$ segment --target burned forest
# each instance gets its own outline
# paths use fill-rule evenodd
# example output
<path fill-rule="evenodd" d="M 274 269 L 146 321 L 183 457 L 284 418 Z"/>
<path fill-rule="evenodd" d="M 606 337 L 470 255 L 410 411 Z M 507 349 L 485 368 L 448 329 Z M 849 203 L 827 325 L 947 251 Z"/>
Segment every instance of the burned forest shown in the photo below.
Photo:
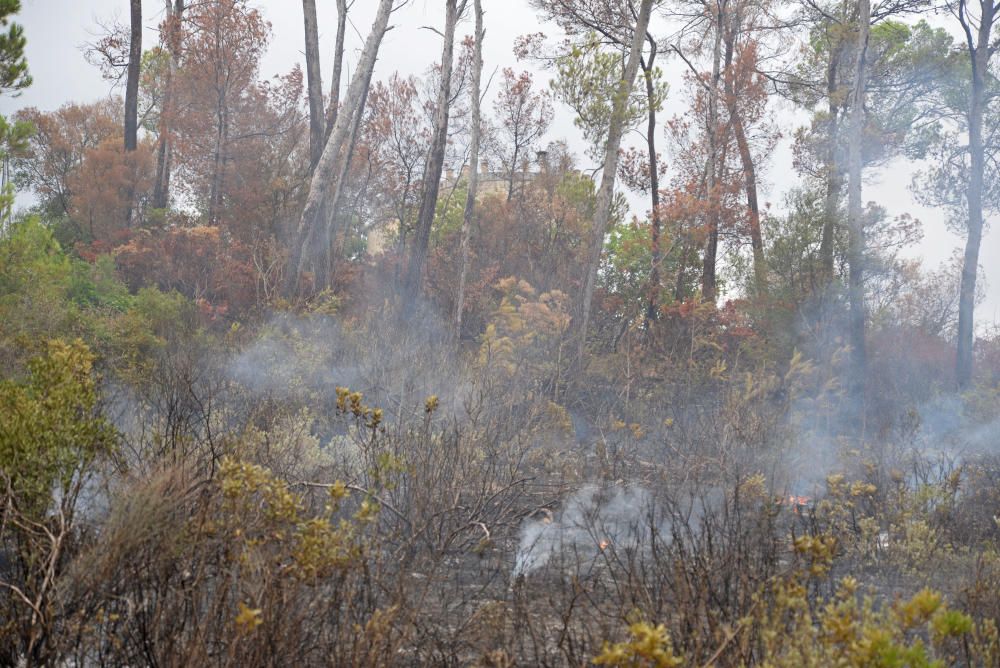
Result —
<path fill-rule="evenodd" d="M 307 666 L 1000 667 L 1000 236 L 1000 1 L 972 0 L 0 0 L 0 666 Z"/>

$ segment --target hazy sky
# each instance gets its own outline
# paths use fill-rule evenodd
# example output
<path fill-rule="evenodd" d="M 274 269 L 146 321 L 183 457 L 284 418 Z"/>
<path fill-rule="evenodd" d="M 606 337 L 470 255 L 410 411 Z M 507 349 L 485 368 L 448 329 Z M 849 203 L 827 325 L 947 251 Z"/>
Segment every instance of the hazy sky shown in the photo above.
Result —
<path fill-rule="evenodd" d="M 68 101 L 88 101 L 108 94 L 108 84 L 85 62 L 80 46 L 95 38 L 98 21 L 118 16 L 127 22 L 128 0 L 22 0 L 22 14 L 16 19 L 24 25 L 28 41 L 28 62 L 35 83 L 18 97 L 0 96 L 0 113 L 6 115 L 26 105 L 51 110 Z M 922 259 L 926 267 L 934 268 L 949 258 L 956 248 L 964 247 L 964 240 L 946 230 L 941 213 L 918 205 L 908 190 L 914 167 L 902 160 L 869 174 L 863 197 L 886 206 L 891 214 L 909 213 L 924 222 L 924 241 L 908 254 Z M 375 78 L 387 77 L 393 71 L 421 76 L 440 54 L 440 37 L 421 26 L 440 26 L 444 18 L 440 0 L 413 0 L 396 12 L 380 53 Z M 526 0 L 483 0 L 485 12 L 484 77 L 504 66 L 533 70 L 541 87 L 548 77 L 525 63 L 516 63 L 510 47 L 519 34 L 541 31 L 555 33 L 553 26 L 541 25 Z M 261 68 L 263 77 L 286 72 L 296 63 L 303 63 L 303 29 L 301 3 L 297 0 L 258 0 L 255 4 L 272 24 L 272 43 Z M 976 310 L 979 325 L 1000 323 L 1000 233 L 989 229 L 983 241 L 981 260 L 988 282 L 987 301 Z M 786 190 L 798 182 L 785 141 L 763 168 L 761 199 L 779 205 Z M 349 25 L 347 64 L 351 69 L 374 16 L 376 0 L 355 0 Z M 323 75 L 327 80 L 332 63 L 331 53 L 336 27 L 335 0 L 316 0 L 319 21 Z M 567 138 L 582 161 L 585 149 L 573 124 L 570 112 L 556 104 L 556 119 L 547 139 Z M 163 0 L 144 0 L 144 48 L 156 44 L 155 28 L 162 18 Z M 684 111 L 684 92 L 677 86 L 671 91 L 664 116 Z M 469 21 L 459 27 L 459 35 L 470 34 L 474 29 Z M 793 118 L 786 108 L 780 112 L 784 125 Z M 670 75 L 676 65 L 664 64 L 671 82 L 680 80 Z"/>

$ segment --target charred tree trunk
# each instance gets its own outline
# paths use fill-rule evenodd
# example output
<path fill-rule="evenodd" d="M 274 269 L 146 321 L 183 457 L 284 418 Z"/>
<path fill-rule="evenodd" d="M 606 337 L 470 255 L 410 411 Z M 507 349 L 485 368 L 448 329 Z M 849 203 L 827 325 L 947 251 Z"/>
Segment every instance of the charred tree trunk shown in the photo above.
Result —
<path fill-rule="evenodd" d="M 865 237 L 861 179 L 863 167 L 864 113 L 866 90 L 866 60 L 870 23 L 870 0 L 858 0 L 858 31 L 856 61 L 854 70 L 854 85 L 850 113 L 848 208 L 848 221 L 849 243 L 848 253 L 849 273 L 849 340 L 851 348 L 851 374 L 850 383 L 853 400 L 862 407 L 867 362 L 865 341 L 866 323 L 864 292 L 864 275 Z"/>
<path fill-rule="evenodd" d="M 389 28 L 388 23 L 393 6 L 393 0 L 379 0 L 378 12 L 364 47 L 355 77 L 347 91 L 344 108 L 347 113 L 339 114 L 319 161 L 313 171 L 308 194 L 301 218 L 293 236 L 284 283 L 285 296 L 292 296 L 297 292 L 303 257 L 307 257 L 309 248 L 314 238 L 318 236 L 324 221 L 323 204 L 326 194 L 335 187 L 334 181 L 338 178 L 341 155 L 350 141 L 348 136 L 353 126 L 352 122 L 355 110 L 359 107 L 362 99 L 367 92 L 367 88 L 382 39 Z"/>
<path fill-rule="evenodd" d="M 965 0 L 960 3 L 960 18 L 966 37 L 972 73 L 968 119 L 970 171 L 967 195 L 968 211 L 968 234 L 964 254 L 960 290 L 956 372 L 956 380 L 961 390 L 970 387 L 973 375 L 974 314 L 979 256 L 983 232 L 983 203 L 985 156 L 983 129 L 987 70 L 994 45 L 990 43 L 993 24 L 996 18 L 997 9 L 992 0 L 980 0 L 981 13 L 979 25 L 975 35 L 965 10 Z"/>
<path fill-rule="evenodd" d="M 310 127 L 310 170 L 314 169 L 322 153 L 325 140 L 325 121 L 323 105 L 322 80 L 320 69 L 320 62 L 318 36 L 318 30 L 315 0 L 303 0 L 303 6 L 305 37 L 305 51 Z"/>
<path fill-rule="evenodd" d="M 457 342 L 461 336 L 462 320 L 469 260 L 469 249 L 472 224 L 474 216 L 478 186 L 481 131 L 481 81 L 483 64 L 482 49 L 484 34 L 481 0 L 474 0 L 475 26 L 475 39 L 472 68 L 471 97 L 471 112 L 472 134 L 471 139 L 469 181 L 463 216 L 460 251 L 460 260 L 461 264 L 453 325 L 453 337 Z"/>
<path fill-rule="evenodd" d="M 176 77 L 180 59 L 181 23 L 185 0 L 166 0 L 166 18 L 165 23 L 167 47 L 170 56 L 159 122 L 156 170 L 152 200 L 152 207 L 162 209 L 169 205 L 169 194 L 172 151 L 171 137 L 175 100 Z"/>
<path fill-rule="evenodd" d="M 651 215 L 651 230 L 650 234 L 651 250 L 651 262 L 649 282 L 647 288 L 646 320 L 654 320 L 658 317 L 661 282 L 660 272 L 662 261 L 661 236 L 658 160 L 655 141 L 656 121 L 656 103 L 653 76 L 653 69 L 657 51 L 657 43 L 647 31 L 646 39 L 650 46 L 650 53 L 648 59 L 641 59 L 640 63 L 643 73 L 647 98 L 648 113 L 646 138 L 650 175 Z"/>
<path fill-rule="evenodd" d="M 142 43 L 142 23 L 141 0 L 130 0 L 130 28 L 129 59 L 127 67 L 124 119 L 124 149 L 126 153 L 134 152 L 137 148 L 138 118 L 138 90 L 141 71 Z M 135 200 L 134 178 L 129 181 L 127 189 L 127 203 L 125 213 L 125 219 L 128 226 L 132 223 Z M 134 160 L 129 159 L 128 162 L 133 178 L 135 174 L 135 167 Z"/>
<path fill-rule="evenodd" d="M 638 70 L 644 42 L 652 9 L 652 0 L 642 0 L 638 15 L 624 75 L 618 86 L 613 103 L 600 186 L 597 193 L 593 227 L 580 310 L 581 315 L 578 336 L 577 362 L 581 364 L 585 353 L 591 306 L 604 239 L 610 219 L 621 139 L 624 131 L 625 110 Z"/>
<path fill-rule="evenodd" d="M 441 78 L 437 97 L 432 142 L 423 177 L 423 194 L 414 235 L 411 243 L 407 273 L 404 284 L 404 312 L 412 312 L 416 297 L 419 292 L 423 269 L 426 258 L 431 228 L 434 219 L 440 182 L 445 156 L 449 115 L 450 88 L 453 64 L 454 36 L 459 13 L 456 0 L 446 0 L 446 19 L 441 60 Z"/>
<path fill-rule="evenodd" d="M 138 115 L 138 95 L 142 50 L 142 17 L 141 0 L 130 0 L 130 34 L 129 57 L 126 79 L 124 133 L 124 147 L 126 151 L 134 151 L 137 147 Z"/>

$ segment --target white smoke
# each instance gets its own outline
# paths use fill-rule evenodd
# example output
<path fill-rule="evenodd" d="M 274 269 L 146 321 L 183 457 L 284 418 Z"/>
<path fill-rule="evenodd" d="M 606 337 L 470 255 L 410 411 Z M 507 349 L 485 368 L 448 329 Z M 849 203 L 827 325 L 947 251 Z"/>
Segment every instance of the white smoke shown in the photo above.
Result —
<path fill-rule="evenodd" d="M 528 520 L 522 525 L 519 544 L 513 573 L 515 577 L 529 574 L 544 566 L 557 554 L 571 555 L 577 563 L 595 560 L 604 549 L 625 550 L 636 549 L 642 544 L 653 508 L 649 492 L 640 487 L 602 489 L 595 485 L 587 485 L 572 495 L 558 514 L 536 519 Z"/>

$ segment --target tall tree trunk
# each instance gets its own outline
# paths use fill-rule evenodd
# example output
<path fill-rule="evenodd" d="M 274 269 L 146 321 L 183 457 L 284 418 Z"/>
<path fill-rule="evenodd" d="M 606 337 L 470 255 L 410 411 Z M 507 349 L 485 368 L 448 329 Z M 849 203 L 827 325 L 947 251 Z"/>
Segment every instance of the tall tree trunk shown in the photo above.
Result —
<path fill-rule="evenodd" d="M 162 209 L 167 207 L 168 203 L 169 176 L 171 152 L 169 120 L 172 110 L 174 78 L 175 74 L 172 64 L 167 71 L 162 104 L 158 124 L 158 134 L 156 154 L 156 170 L 151 204 L 153 208 Z"/>
<path fill-rule="evenodd" d="M 330 133 L 337 121 L 337 115 L 340 109 L 340 82 L 344 69 L 344 36 L 347 29 L 347 0 L 337 0 L 337 35 L 333 49 L 333 75 L 330 82 L 330 100 L 326 110 L 326 129 L 323 135 L 324 145 L 330 137 Z M 323 237 L 320 243 L 320 256 L 316 261 L 320 263 L 317 270 L 317 285 L 325 288 L 329 287 L 334 268 L 334 237 L 332 231 L 337 219 L 337 204 L 325 200 L 320 216 L 325 222 L 323 228 Z M 353 153 L 355 141 L 357 140 L 357 125 L 362 117 L 356 115 L 349 153 Z M 361 105 L 363 109 L 368 96 L 368 86 L 371 82 L 370 76 Z M 349 166 L 351 162 L 349 156 L 344 165 Z M 343 174 L 344 170 L 338 169 L 338 174 Z"/>
<path fill-rule="evenodd" d="M 755 167 L 741 116 L 738 110 L 734 110 L 733 123 L 738 150 L 740 155 L 748 210 L 748 222 L 751 241 L 756 294 L 762 297 L 767 291 L 767 267 L 762 237 Z"/>
<path fill-rule="evenodd" d="M 337 224 L 338 217 L 336 215 L 339 211 L 353 156 L 364 120 L 364 115 L 366 107 L 372 72 L 368 72 L 367 79 L 362 98 L 354 115 L 349 144 L 341 162 L 339 175 L 333 195 L 332 204 L 332 211 L 334 215 L 330 217 L 330 234 L 333 245 L 338 254 L 342 252 L 345 244 L 347 229 L 346 225 Z"/>
<path fill-rule="evenodd" d="M 824 170 L 826 179 L 826 189 L 824 201 L 824 214 L 820 250 L 820 255 L 822 290 L 826 289 L 833 279 L 834 273 L 834 241 L 841 193 L 843 186 L 839 158 L 839 122 L 840 108 L 838 78 L 839 60 L 843 52 L 839 36 L 837 46 L 830 49 L 830 59 L 827 70 L 827 88 L 826 93 L 828 104 L 827 143 Z"/>
<path fill-rule="evenodd" d="M 432 142 L 423 177 L 423 194 L 415 231 L 410 248 L 408 268 L 404 286 L 404 311 L 412 312 L 420 286 L 424 262 L 426 258 L 431 228 L 434 219 L 440 182 L 445 156 L 449 115 L 450 88 L 453 64 L 454 36 L 458 15 L 457 0 L 446 0 L 446 19 L 441 60 L 440 84 L 437 97 Z"/>
<path fill-rule="evenodd" d="M 682 247 L 675 280 L 674 293 L 674 301 L 679 304 L 685 300 L 685 293 L 684 287 L 687 279 L 686 270 L 687 263 L 689 262 L 689 244 L 684 240 Z"/>
<path fill-rule="evenodd" d="M 138 95 L 142 50 L 142 17 L 141 0 L 130 0 L 130 34 L 129 57 L 126 82 L 124 132 L 124 147 L 126 151 L 134 151 L 137 147 L 138 115 Z"/>
<path fill-rule="evenodd" d="M 361 101 L 355 112 L 347 150 L 343 152 L 338 169 L 338 175 L 332 196 L 328 198 L 324 205 L 326 215 L 323 236 L 322 255 L 317 284 L 320 289 L 331 287 L 331 278 L 338 258 L 342 253 L 347 232 L 346 225 L 340 225 L 340 206 L 351 163 L 364 116 L 372 72 L 369 70 Z"/>
<path fill-rule="evenodd" d="M 481 81 L 483 64 L 482 49 L 484 34 L 481 0 L 474 0 L 475 24 L 475 39 L 472 68 L 471 99 L 471 115 L 472 131 L 470 153 L 470 165 L 468 187 L 463 216 L 460 251 L 460 260 L 461 264 L 453 325 L 453 337 L 457 342 L 461 336 L 462 320 L 469 260 L 469 251 L 472 223 L 474 217 L 479 175 L 479 160 L 481 133 Z"/>
<path fill-rule="evenodd" d="M 514 144 L 514 151 L 513 153 L 507 180 L 507 192 L 506 201 L 511 202 L 513 198 L 513 194 L 515 179 L 517 172 L 517 168 L 519 153 L 519 146 L 515 137 Z"/>
<path fill-rule="evenodd" d="M 124 121 L 124 149 L 127 154 L 133 152 L 137 149 L 138 118 L 138 90 L 141 71 L 142 43 L 142 21 L 141 0 L 130 0 L 130 28 L 129 59 L 127 67 Z M 127 187 L 127 203 L 125 213 L 125 219 L 128 226 L 132 223 L 135 200 L 134 179 L 136 166 L 133 159 L 129 159 L 128 164 L 133 177 Z"/>
<path fill-rule="evenodd" d="M 697 249 L 688 231 L 680 230 L 682 237 L 682 245 L 674 289 L 674 301 L 680 303 L 684 301 L 686 297 L 687 268 L 689 264 L 693 264 L 697 259 Z M 707 160 L 699 181 L 697 193 L 702 200 L 706 197 L 709 164 Z"/>
<path fill-rule="evenodd" d="M 172 151 L 171 134 L 175 111 L 175 91 L 177 71 L 179 65 L 182 28 L 181 20 L 184 8 L 184 0 L 165 0 L 166 18 L 165 22 L 167 49 L 170 57 L 166 78 L 164 94 L 158 126 L 158 140 L 156 170 L 152 200 L 152 206 L 161 210 L 169 205 L 169 192 Z"/>
<path fill-rule="evenodd" d="M 346 23 L 348 7 L 347 0 L 337 0 L 338 20 L 334 51 L 334 63 L 330 91 L 330 98 L 326 112 L 325 127 L 323 135 L 323 146 L 328 139 L 337 118 L 339 107 L 340 87 L 342 75 Z M 328 201 L 324 201 L 319 218 L 324 221 L 323 230 L 318 249 L 318 257 L 313 258 L 316 268 L 317 279 L 316 284 L 320 289 L 330 287 L 334 261 L 333 237 L 331 231 L 337 217 L 336 203 L 332 204 Z M 353 152 L 357 129 L 352 130 L 351 144 L 349 153 Z M 367 85 L 366 85 L 363 100 L 367 99 Z M 349 165 L 350 157 L 343 164 Z M 344 171 L 338 168 L 338 174 Z M 364 101 L 360 107 L 364 108 Z"/>
<path fill-rule="evenodd" d="M 338 20 L 334 52 L 334 61 L 330 92 L 330 97 L 327 111 L 325 136 L 327 140 L 337 119 L 340 99 L 340 89 L 342 74 L 346 25 L 348 9 L 347 0 L 337 0 Z"/>
<path fill-rule="evenodd" d="M 719 234 L 719 220 L 717 184 L 720 165 L 718 159 L 719 129 L 718 92 L 721 75 L 721 52 L 723 23 L 728 0 L 710 0 L 715 6 L 714 26 L 713 67 L 708 97 L 708 129 L 709 151 L 707 175 L 707 197 L 709 205 L 709 229 L 703 261 L 702 282 L 702 296 L 704 301 L 714 303 L 716 299 L 717 284 L 716 269 Z"/>
<path fill-rule="evenodd" d="M 656 124 L 656 98 L 653 78 L 654 64 L 657 53 L 657 43 L 647 31 L 646 38 L 650 46 L 650 54 L 648 59 L 641 59 L 640 63 L 643 73 L 647 98 L 648 113 L 646 138 L 650 175 L 651 215 L 651 261 L 646 312 L 646 320 L 655 320 L 658 316 L 661 281 L 660 271 L 662 262 L 660 205 L 658 163 L 655 140 Z"/>
<path fill-rule="evenodd" d="M 304 18 L 305 40 L 305 51 L 310 127 L 310 170 L 314 169 L 322 153 L 325 140 L 325 121 L 323 104 L 322 79 L 320 69 L 320 63 L 317 20 L 315 0 L 302 0 Z"/>
<path fill-rule="evenodd" d="M 734 12 L 730 25 L 726 31 L 726 46 L 724 86 L 727 110 L 737 143 L 744 183 L 744 187 L 747 204 L 748 224 L 751 240 L 755 289 L 757 296 L 763 296 L 767 289 L 767 273 L 761 229 L 756 176 L 756 172 L 734 83 L 733 63 L 738 29 L 738 13 Z"/>
<path fill-rule="evenodd" d="M 858 0 L 858 33 L 853 91 L 850 113 L 848 208 L 849 246 L 848 250 L 850 311 L 849 318 L 849 340 L 851 348 L 851 395 L 859 406 L 863 406 L 866 365 L 866 346 L 865 341 L 866 319 L 864 296 L 864 273 L 865 237 L 862 195 L 863 143 L 864 139 L 866 82 L 866 60 L 870 23 L 870 0 Z"/>
<path fill-rule="evenodd" d="M 226 95 L 221 95 L 217 115 L 217 130 L 213 155 L 213 162 L 209 201 L 208 216 L 209 223 L 213 225 L 217 224 L 221 208 L 223 193 L 223 185 L 228 137 L 228 112 L 226 106 Z"/>
<path fill-rule="evenodd" d="M 985 158 L 983 131 L 986 79 L 991 52 L 990 38 L 997 11 L 992 0 L 980 0 L 981 14 L 975 37 L 966 12 L 965 1 L 961 1 L 959 15 L 966 37 L 972 73 L 968 119 L 970 171 L 967 195 L 968 211 L 968 234 L 964 254 L 960 290 L 956 372 L 957 383 L 962 390 L 970 386 L 973 375 L 974 313 L 977 275 L 980 249 L 983 232 L 983 201 Z"/>
<path fill-rule="evenodd" d="M 597 194 L 593 226 L 580 309 L 581 316 L 578 337 L 577 363 L 581 365 L 585 353 L 591 306 L 606 231 L 609 223 L 621 141 L 624 130 L 625 110 L 638 70 L 644 42 L 652 9 L 653 0 L 642 0 L 639 11 L 624 75 L 618 86 L 613 103 L 600 185 Z"/>
<path fill-rule="evenodd" d="M 326 194 L 339 176 L 338 167 L 342 151 L 346 148 L 354 114 L 367 90 L 371 75 L 382 39 L 389 28 L 388 23 L 395 0 L 379 0 L 378 12 L 366 42 L 353 80 L 347 91 L 344 107 L 345 113 L 338 115 L 332 131 L 310 181 L 310 186 L 303 212 L 292 240 L 284 284 L 284 293 L 290 297 L 297 292 L 303 257 L 307 257 L 312 240 L 319 232 L 323 222 L 323 204 Z"/>

